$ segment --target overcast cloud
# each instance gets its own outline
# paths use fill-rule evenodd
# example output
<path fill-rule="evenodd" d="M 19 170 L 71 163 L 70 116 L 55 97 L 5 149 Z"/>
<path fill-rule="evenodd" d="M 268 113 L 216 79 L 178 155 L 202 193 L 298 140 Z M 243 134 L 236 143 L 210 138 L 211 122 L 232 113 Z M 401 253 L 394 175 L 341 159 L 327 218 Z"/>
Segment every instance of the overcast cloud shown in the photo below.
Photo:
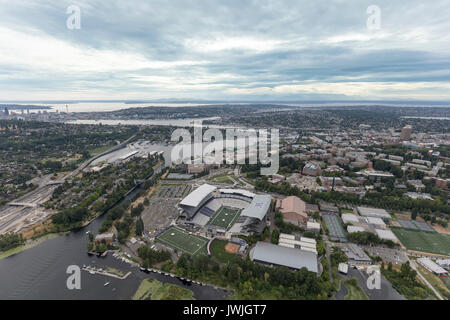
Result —
<path fill-rule="evenodd" d="M 63 1 L 0 0 L 0 100 L 65 99 L 157 99 L 161 98 L 282 100 L 323 99 L 393 99 L 450 100 L 450 5 L 448 1 L 405 1 L 401 0 L 377 1 L 285 1 L 205 0 L 179 1 L 163 0 L 119 1 L 115 0 Z M 73 3 L 81 8 L 81 30 L 66 28 L 67 7 Z M 365 11 L 369 5 L 377 5 L 381 10 L 381 29 L 369 30 L 365 24 L 369 16 Z"/>

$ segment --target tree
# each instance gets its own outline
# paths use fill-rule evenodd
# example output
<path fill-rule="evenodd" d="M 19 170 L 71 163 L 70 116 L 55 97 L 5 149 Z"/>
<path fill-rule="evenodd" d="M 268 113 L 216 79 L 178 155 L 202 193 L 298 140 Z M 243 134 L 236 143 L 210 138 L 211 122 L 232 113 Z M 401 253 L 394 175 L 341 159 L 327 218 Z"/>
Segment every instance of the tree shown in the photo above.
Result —
<path fill-rule="evenodd" d="M 272 243 L 274 244 L 278 244 L 279 240 L 280 233 L 278 229 L 274 229 L 272 233 L 271 240 Z"/>
<path fill-rule="evenodd" d="M 141 236 L 144 230 L 144 225 L 143 221 L 141 217 L 139 217 L 136 222 L 136 225 L 135 229 L 136 235 Z"/>

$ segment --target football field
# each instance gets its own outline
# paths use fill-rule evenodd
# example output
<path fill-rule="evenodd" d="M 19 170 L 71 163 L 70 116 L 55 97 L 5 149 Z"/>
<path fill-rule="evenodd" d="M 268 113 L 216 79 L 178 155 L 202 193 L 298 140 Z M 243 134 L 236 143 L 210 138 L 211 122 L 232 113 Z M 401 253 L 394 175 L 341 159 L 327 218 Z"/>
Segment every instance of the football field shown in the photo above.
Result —
<path fill-rule="evenodd" d="M 190 233 L 180 228 L 176 227 L 172 227 L 167 230 L 157 237 L 157 241 L 158 241 L 168 246 L 182 251 L 192 255 L 202 254 L 202 253 L 206 254 L 206 246 L 209 240 L 200 236 Z"/>
<path fill-rule="evenodd" d="M 409 250 L 413 250 L 422 252 L 426 252 L 438 254 L 446 255 L 450 256 L 450 235 L 420 231 L 418 230 L 411 230 L 403 228 L 395 227 L 391 227 L 391 229 L 403 245 Z"/>
<path fill-rule="evenodd" d="M 208 224 L 210 225 L 214 225 L 223 228 L 227 230 L 233 225 L 239 216 L 240 214 L 239 212 L 225 207 L 222 207 L 215 213 L 209 221 Z"/>

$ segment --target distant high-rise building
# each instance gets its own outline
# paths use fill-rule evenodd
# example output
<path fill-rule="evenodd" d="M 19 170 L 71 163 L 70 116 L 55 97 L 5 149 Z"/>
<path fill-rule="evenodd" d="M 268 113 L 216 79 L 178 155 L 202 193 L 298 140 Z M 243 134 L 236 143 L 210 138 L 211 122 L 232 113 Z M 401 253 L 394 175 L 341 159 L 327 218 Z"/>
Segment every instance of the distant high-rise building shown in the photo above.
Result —
<path fill-rule="evenodd" d="M 412 126 L 410 125 L 405 125 L 407 126 L 403 127 L 401 132 L 400 139 L 402 141 L 406 141 L 410 139 L 412 130 Z"/>
<path fill-rule="evenodd" d="M 9 115 L 9 111 L 7 107 L 5 107 L 4 109 L 4 113 L 7 117 Z"/>

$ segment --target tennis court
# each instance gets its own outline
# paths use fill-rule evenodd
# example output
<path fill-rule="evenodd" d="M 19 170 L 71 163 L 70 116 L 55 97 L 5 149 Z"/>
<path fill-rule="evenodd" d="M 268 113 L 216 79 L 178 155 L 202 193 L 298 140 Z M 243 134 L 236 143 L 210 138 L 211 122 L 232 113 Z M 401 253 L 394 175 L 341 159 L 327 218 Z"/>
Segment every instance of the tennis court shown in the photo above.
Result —
<path fill-rule="evenodd" d="M 427 232 L 436 232 L 430 225 L 423 221 L 407 220 L 401 219 L 396 220 L 398 221 L 403 228 L 413 230 L 419 230 Z"/>
<path fill-rule="evenodd" d="M 328 235 L 331 240 L 336 241 L 347 242 L 347 238 L 345 234 L 344 230 L 340 221 L 340 218 L 336 215 L 332 213 L 322 213 L 322 216 L 326 226 L 328 230 Z"/>
<path fill-rule="evenodd" d="M 227 230 L 232 227 L 232 226 L 235 222 L 239 216 L 239 211 L 233 210 L 229 208 L 223 207 L 221 207 L 212 217 L 209 221 L 208 224 L 210 225 L 214 225 L 223 228 Z"/>
<path fill-rule="evenodd" d="M 182 251 L 192 255 L 201 254 L 206 254 L 206 245 L 209 240 L 200 236 L 187 232 L 187 231 L 177 227 L 172 227 L 167 230 L 157 237 L 157 241 L 158 241 L 168 246 Z"/>

